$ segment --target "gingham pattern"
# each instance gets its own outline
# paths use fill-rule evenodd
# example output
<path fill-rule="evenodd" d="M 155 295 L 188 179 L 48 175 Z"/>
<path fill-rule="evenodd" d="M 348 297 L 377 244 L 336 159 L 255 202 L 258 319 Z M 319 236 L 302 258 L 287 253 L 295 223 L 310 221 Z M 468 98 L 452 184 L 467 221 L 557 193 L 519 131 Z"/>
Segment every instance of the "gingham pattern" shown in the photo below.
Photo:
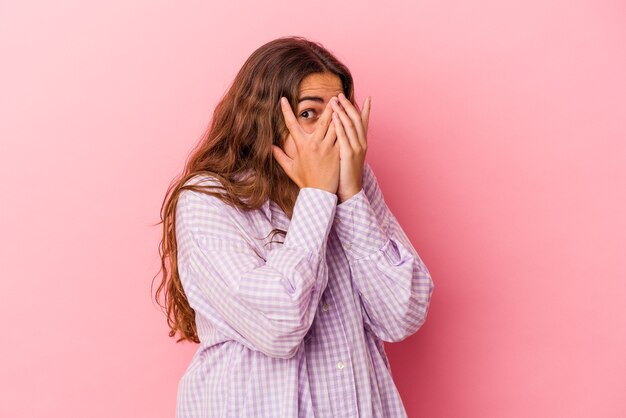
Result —
<path fill-rule="evenodd" d="M 434 285 L 428 270 L 385 202 L 372 169 L 366 161 L 363 172 L 363 190 L 339 205 L 337 195 L 318 188 L 300 188 L 291 221 L 275 203 L 268 200 L 260 209 L 247 212 L 228 206 L 216 198 L 188 190 L 182 191 L 177 207 L 176 233 L 178 248 L 178 265 L 183 287 L 196 316 L 200 345 L 178 385 L 176 413 L 177 418 L 198 417 L 407 417 L 393 379 L 382 341 L 397 342 L 416 332 L 425 320 Z M 264 238 L 275 225 L 288 231 L 284 242 L 262 246 L 271 239 Z M 203 175 L 201 182 L 217 182 Z"/>

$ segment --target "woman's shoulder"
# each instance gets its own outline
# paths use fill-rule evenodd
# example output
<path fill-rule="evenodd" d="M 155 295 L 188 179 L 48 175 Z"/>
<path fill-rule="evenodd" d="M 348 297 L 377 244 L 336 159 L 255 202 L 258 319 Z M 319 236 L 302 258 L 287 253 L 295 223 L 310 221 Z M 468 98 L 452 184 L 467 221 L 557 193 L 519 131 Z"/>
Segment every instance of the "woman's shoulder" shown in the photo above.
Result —
<path fill-rule="evenodd" d="M 218 177 L 207 173 L 198 173 L 183 182 L 182 186 L 177 199 L 177 211 L 183 216 L 197 218 L 219 217 L 219 218 L 236 215 L 231 206 L 218 196 L 225 194 L 222 184 Z"/>
<path fill-rule="evenodd" d="M 192 176 L 183 183 L 183 186 L 192 186 L 199 185 L 197 186 L 213 185 L 222 186 L 222 182 L 217 175 L 206 172 L 200 172 L 202 173 L 197 173 Z"/>
<path fill-rule="evenodd" d="M 208 207 L 211 207 L 210 212 L 217 212 L 217 215 L 229 217 L 243 223 L 250 218 L 249 212 L 244 211 L 232 203 L 229 202 L 235 197 L 229 196 L 218 176 L 203 172 L 196 174 L 185 181 L 182 186 L 190 186 L 193 188 L 185 188 L 181 190 L 178 199 L 178 206 L 184 210 L 202 213 L 206 217 Z M 245 201 L 247 199 L 241 198 Z"/>
<path fill-rule="evenodd" d="M 221 175 L 207 171 L 203 171 L 201 172 L 197 172 L 184 182 L 184 185 L 213 186 L 218 186 L 219 188 L 223 188 L 223 183 L 221 179 Z M 252 170 L 248 170 L 243 172 L 226 175 L 231 181 L 237 181 L 241 180 L 246 176 L 253 175 Z M 214 188 L 211 190 L 219 190 Z"/>
<path fill-rule="evenodd" d="M 205 249 L 210 248 L 224 250 L 244 252 L 253 249 L 264 252 L 262 245 L 265 241 L 256 237 L 265 225 L 261 223 L 258 214 L 247 212 L 216 196 L 192 189 L 185 189 L 180 192 L 176 209 L 177 229 L 186 229 L 192 232 Z M 220 185 L 221 181 L 217 177 L 202 173 L 194 176 L 185 181 L 184 185 L 195 186 Z M 219 188 L 206 188 L 208 192 L 224 194 L 225 192 Z"/>

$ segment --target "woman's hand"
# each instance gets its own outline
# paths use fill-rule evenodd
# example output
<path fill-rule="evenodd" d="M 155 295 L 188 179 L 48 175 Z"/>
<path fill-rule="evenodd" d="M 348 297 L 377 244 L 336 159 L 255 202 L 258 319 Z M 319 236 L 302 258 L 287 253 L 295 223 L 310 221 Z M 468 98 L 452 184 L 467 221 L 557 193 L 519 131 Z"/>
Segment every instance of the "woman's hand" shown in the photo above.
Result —
<path fill-rule="evenodd" d="M 331 104 L 333 100 L 329 101 L 313 132 L 309 134 L 299 124 L 287 100 L 281 97 L 281 108 L 289 133 L 284 142 L 291 141 L 295 144 L 295 154 L 292 159 L 278 146 L 272 145 L 273 155 L 285 172 L 300 188 L 311 187 L 322 189 L 333 193 L 337 193 L 339 181 L 339 145 L 334 126 L 331 122 L 332 109 Z"/>
<path fill-rule="evenodd" d="M 340 151 L 340 173 L 339 184 L 337 192 L 339 203 L 344 202 L 359 192 L 362 188 L 362 174 L 367 148 L 367 130 L 371 105 L 371 96 L 365 99 L 362 112 L 347 99 L 344 94 L 339 94 L 340 107 L 337 103 L 332 105 L 334 111 L 332 117 L 335 128 Z"/>

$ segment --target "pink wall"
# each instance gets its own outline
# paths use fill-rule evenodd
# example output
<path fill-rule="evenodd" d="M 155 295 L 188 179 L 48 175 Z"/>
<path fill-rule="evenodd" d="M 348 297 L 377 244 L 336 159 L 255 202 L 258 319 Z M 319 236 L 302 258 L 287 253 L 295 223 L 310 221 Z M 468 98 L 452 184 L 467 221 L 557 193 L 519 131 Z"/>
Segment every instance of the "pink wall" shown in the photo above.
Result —
<path fill-rule="evenodd" d="M 164 317 L 151 300 L 151 278 L 158 270 L 159 208 L 168 182 L 177 173 L 208 120 L 216 102 L 248 55 L 264 42 L 282 35 L 299 34 L 324 43 L 352 68 L 359 104 L 367 94 L 373 97 L 368 156 L 389 203 L 431 271 L 436 285 L 428 320 L 418 334 L 386 348 L 410 417 L 626 417 L 626 237 L 626 7 L 622 1 L 491 0 L 480 2 L 427 1 L 385 2 L 184 2 L 122 1 L 0 2 L 0 140 L 2 267 L 0 314 L 4 320 L 0 365 L 0 417 L 173 417 L 177 384 L 196 347 L 169 339 Z"/>

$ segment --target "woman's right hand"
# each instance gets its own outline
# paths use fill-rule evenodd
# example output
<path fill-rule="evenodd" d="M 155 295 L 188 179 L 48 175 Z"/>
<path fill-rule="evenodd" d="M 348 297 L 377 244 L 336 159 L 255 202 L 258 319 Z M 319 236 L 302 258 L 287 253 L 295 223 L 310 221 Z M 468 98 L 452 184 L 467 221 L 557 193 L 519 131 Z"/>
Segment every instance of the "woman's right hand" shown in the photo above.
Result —
<path fill-rule="evenodd" d="M 309 187 L 317 188 L 336 193 L 338 189 L 340 169 L 339 144 L 332 118 L 333 111 L 331 103 L 337 97 L 332 97 L 327 104 L 312 133 L 307 133 L 299 124 L 286 98 L 281 97 L 280 104 L 283 116 L 289 132 L 285 141 L 293 140 L 295 147 L 295 154 L 292 159 L 278 146 L 272 145 L 273 155 L 285 172 L 300 188 Z"/>

